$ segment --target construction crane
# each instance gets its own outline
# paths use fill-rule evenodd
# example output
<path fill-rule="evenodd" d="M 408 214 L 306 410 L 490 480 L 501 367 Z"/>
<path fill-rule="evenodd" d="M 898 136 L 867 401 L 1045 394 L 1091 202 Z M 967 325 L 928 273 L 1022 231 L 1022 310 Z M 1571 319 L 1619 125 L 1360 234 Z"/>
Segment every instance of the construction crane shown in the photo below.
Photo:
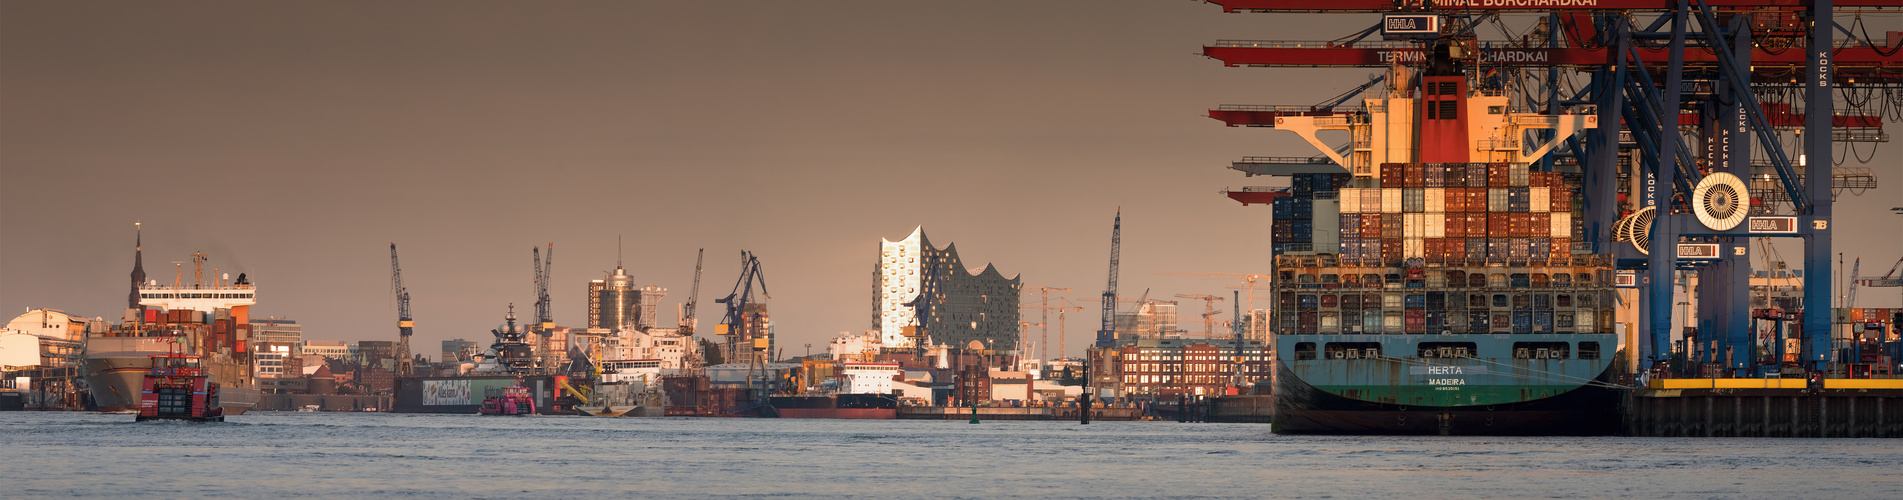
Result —
<path fill-rule="evenodd" d="M 679 332 L 685 336 L 693 336 L 695 329 L 695 316 L 703 266 L 704 248 L 697 250 L 696 265 L 692 287 L 689 295 L 683 306 L 679 327 Z"/>
<path fill-rule="evenodd" d="M 1066 315 L 1066 311 L 1081 311 L 1086 309 L 1070 305 L 1070 299 L 1066 298 L 1060 297 L 1060 302 L 1064 305 L 1050 309 L 1058 311 L 1060 331 L 1059 338 L 1059 358 L 1064 357 L 1067 351 L 1067 338 Z"/>
<path fill-rule="evenodd" d="M 1117 298 L 1121 217 L 1119 208 L 1113 226 L 1113 234 L 1111 243 L 1107 286 L 1102 296 L 1102 321 L 1100 329 L 1097 334 L 1096 347 L 1103 348 L 1115 347 L 1115 314 Z"/>
<path fill-rule="evenodd" d="M 392 286 L 397 302 L 399 319 L 398 326 L 400 335 L 396 353 L 397 359 L 397 371 L 399 376 L 410 376 L 413 369 L 413 363 L 410 352 L 410 339 L 413 333 L 413 322 L 410 305 L 410 297 L 402 281 L 396 245 L 391 242 Z"/>
<path fill-rule="evenodd" d="M 722 321 L 717 327 L 717 334 L 728 336 L 728 358 L 730 363 L 738 353 L 737 348 L 742 336 L 748 333 L 745 307 L 753 301 L 753 283 L 757 281 L 763 297 L 770 299 L 762 269 L 757 256 L 743 250 L 741 254 L 742 269 L 738 280 L 729 295 L 715 301 L 726 306 L 726 311 Z M 760 347 L 754 350 L 765 349 Z"/>
<path fill-rule="evenodd" d="M 1213 335 L 1213 330 L 1214 322 L 1213 317 L 1223 311 L 1214 309 L 1213 302 L 1226 300 L 1218 296 L 1203 294 L 1176 294 L 1174 297 L 1204 300 L 1205 304 L 1205 310 L 1202 316 L 1205 328 L 1203 334 L 1207 337 Z"/>
<path fill-rule="evenodd" d="M 1226 278 L 1237 279 L 1241 281 L 1241 288 L 1249 290 L 1246 303 L 1237 305 L 1239 310 L 1246 306 L 1252 312 L 1257 281 L 1268 281 L 1272 276 L 1259 274 L 1218 273 L 1200 272 L 1159 272 L 1160 275 L 1206 277 Z"/>
<path fill-rule="evenodd" d="M 1040 321 L 1041 335 L 1038 358 L 1042 361 L 1046 361 L 1050 359 L 1048 351 L 1049 342 L 1048 327 L 1049 312 L 1052 308 L 1049 303 L 1049 292 L 1055 291 L 1062 292 L 1072 292 L 1070 288 L 1054 288 L 1041 286 L 1035 289 L 1041 293 L 1041 303 L 1037 306 L 1021 306 L 1027 308 L 1035 308 L 1041 311 Z M 1060 357 L 1062 353 L 1060 349 Z"/>

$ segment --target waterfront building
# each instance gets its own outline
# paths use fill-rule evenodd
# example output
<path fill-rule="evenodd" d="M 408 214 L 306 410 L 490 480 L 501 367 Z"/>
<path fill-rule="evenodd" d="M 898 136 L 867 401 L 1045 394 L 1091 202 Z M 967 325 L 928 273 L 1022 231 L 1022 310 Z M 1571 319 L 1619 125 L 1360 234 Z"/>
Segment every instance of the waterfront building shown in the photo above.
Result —
<path fill-rule="evenodd" d="M 1233 340 L 1173 339 L 1140 339 L 1119 349 L 1114 377 L 1120 379 L 1122 391 L 1126 396 L 1159 400 L 1173 399 L 1179 396 L 1218 396 L 1226 394 L 1230 387 L 1249 387 L 1257 381 L 1269 379 L 1272 366 L 1263 342 L 1253 340 L 1243 340 L 1241 362 L 1237 361 L 1236 345 Z"/>
<path fill-rule="evenodd" d="M 829 341 L 827 352 L 830 359 L 840 361 L 850 361 L 869 362 L 875 359 L 882 345 L 879 331 L 872 330 L 860 333 L 842 332 Z"/>
<path fill-rule="evenodd" d="M 1004 277 L 989 263 L 976 273 L 969 272 L 959 257 L 954 244 L 941 250 L 933 246 L 920 227 L 901 241 L 882 240 L 875 282 L 881 345 L 887 348 L 907 348 L 919 345 L 920 340 L 963 346 L 979 341 L 984 349 L 1005 351 L 1018 349 L 1020 276 Z"/>
<path fill-rule="evenodd" d="M 250 322 L 251 327 L 250 340 L 256 343 L 271 343 L 291 347 L 289 354 L 298 354 L 303 340 L 300 324 L 293 320 L 273 316 L 263 319 L 255 319 Z"/>
<path fill-rule="evenodd" d="M 350 360 L 355 349 L 355 342 L 338 340 L 305 340 L 299 348 L 300 355 L 305 357 L 320 356 L 327 359 L 342 360 Z"/>

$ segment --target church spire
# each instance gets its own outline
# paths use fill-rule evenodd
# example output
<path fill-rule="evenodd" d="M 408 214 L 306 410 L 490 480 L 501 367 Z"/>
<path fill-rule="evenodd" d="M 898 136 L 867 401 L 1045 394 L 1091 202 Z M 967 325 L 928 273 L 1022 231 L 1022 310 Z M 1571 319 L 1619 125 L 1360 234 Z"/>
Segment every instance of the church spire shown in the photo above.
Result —
<path fill-rule="evenodd" d="M 135 260 L 133 269 L 131 273 L 131 288 L 128 299 L 128 308 L 140 308 L 139 299 L 139 288 L 146 280 L 146 275 L 142 265 L 142 222 L 135 222 Z"/>

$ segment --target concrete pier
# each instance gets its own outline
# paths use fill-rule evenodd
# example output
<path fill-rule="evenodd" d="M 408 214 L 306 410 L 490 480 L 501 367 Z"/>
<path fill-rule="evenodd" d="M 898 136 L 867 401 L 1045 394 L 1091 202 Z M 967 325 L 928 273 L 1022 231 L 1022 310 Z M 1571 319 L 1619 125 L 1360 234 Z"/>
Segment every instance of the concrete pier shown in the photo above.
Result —
<path fill-rule="evenodd" d="M 1632 391 L 1627 399 L 1625 434 L 1635 436 L 1678 437 L 1773 437 L 1890 438 L 1903 437 L 1903 386 L 1903 380 L 1827 380 L 1823 388 L 1806 388 L 1803 379 L 1681 379 L 1653 381 L 1649 388 Z"/>

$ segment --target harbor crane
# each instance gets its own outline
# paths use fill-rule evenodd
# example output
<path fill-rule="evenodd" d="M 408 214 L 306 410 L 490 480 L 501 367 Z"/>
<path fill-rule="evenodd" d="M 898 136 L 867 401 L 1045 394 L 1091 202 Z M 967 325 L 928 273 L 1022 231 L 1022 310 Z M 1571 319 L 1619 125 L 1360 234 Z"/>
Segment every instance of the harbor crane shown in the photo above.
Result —
<path fill-rule="evenodd" d="M 716 303 L 727 305 L 725 315 L 717 328 L 717 334 L 728 336 L 728 350 L 726 359 L 731 360 L 738 354 L 738 346 L 741 341 L 753 342 L 749 334 L 760 334 L 752 326 L 745 310 L 747 305 L 753 302 L 754 282 L 758 282 L 761 295 L 767 299 L 771 299 L 759 260 L 756 255 L 744 250 L 741 253 L 741 273 L 733 289 L 728 296 L 716 300 Z M 750 346 L 756 351 L 767 349 L 771 346 Z"/>
<path fill-rule="evenodd" d="M 548 244 L 548 250 L 546 254 L 541 254 L 539 248 L 532 247 L 532 255 L 535 261 L 536 319 L 532 329 L 544 337 L 549 336 L 554 326 L 549 290 L 550 278 L 552 271 L 553 242 Z"/>
<path fill-rule="evenodd" d="M 1224 311 L 1213 309 L 1213 302 L 1226 300 L 1219 296 L 1204 294 L 1176 294 L 1175 297 L 1203 300 L 1205 303 L 1205 310 L 1202 316 L 1205 328 L 1204 333 L 1205 337 L 1213 335 L 1214 316 Z"/>
<path fill-rule="evenodd" d="M 1121 217 L 1119 208 L 1113 226 L 1113 233 L 1110 251 L 1108 278 L 1108 284 L 1102 296 L 1102 323 L 1097 335 L 1095 347 L 1102 348 L 1115 347 L 1115 316 L 1117 297 Z"/>
<path fill-rule="evenodd" d="M 397 361 L 397 373 L 401 376 L 409 376 L 413 370 L 413 362 L 410 349 L 410 340 L 413 333 L 413 322 L 410 305 L 410 296 L 402 281 L 396 245 L 391 242 L 392 285 L 398 308 L 398 326 L 400 335 L 396 353 Z"/>
<path fill-rule="evenodd" d="M 697 251 L 696 265 L 693 282 L 690 293 L 682 307 L 682 313 L 679 326 L 679 332 L 686 337 L 694 334 L 696 324 L 695 317 L 697 309 L 697 304 L 703 266 L 704 248 Z"/>

